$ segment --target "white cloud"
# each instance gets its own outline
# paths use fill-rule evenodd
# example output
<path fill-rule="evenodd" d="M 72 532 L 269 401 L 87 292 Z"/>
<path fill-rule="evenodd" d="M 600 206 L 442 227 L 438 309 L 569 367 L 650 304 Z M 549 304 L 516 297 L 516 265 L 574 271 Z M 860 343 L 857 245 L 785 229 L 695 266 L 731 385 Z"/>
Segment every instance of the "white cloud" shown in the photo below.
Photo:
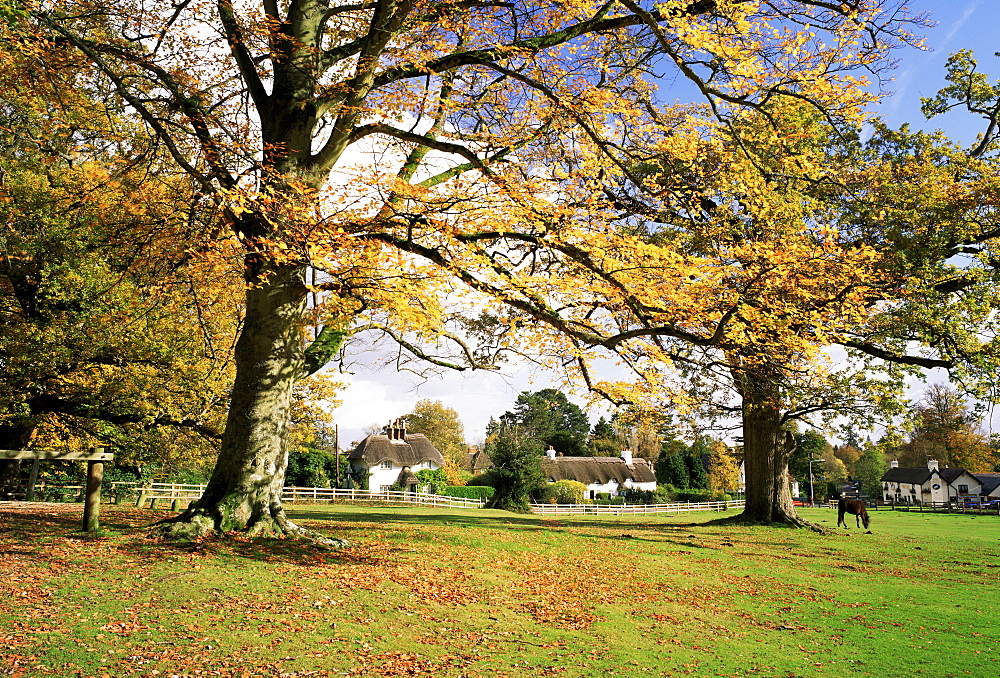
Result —
<path fill-rule="evenodd" d="M 364 429 L 374 424 L 384 425 L 394 418 L 412 412 L 417 401 L 425 398 L 442 402 L 446 406 L 455 409 L 465 428 L 466 440 L 472 445 L 485 439 L 485 428 L 490 417 L 498 417 L 512 407 L 519 393 L 557 386 L 549 375 L 541 373 L 534 374 L 527 368 L 507 370 L 503 373 L 481 371 L 471 372 L 447 372 L 425 380 L 406 372 L 397 372 L 387 368 L 381 372 L 370 374 L 345 374 L 340 378 L 348 387 L 339 395 L 343 403 L 333 411 L 340 430 L 341 446 L 347 448 L 350 442 L 360 440 L 364 435 Z"/>

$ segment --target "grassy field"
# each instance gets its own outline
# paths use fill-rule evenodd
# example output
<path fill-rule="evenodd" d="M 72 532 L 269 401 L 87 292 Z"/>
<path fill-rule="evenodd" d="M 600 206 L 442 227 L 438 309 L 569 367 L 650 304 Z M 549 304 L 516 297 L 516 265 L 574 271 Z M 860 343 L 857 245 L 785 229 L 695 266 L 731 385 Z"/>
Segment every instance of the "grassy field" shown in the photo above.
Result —
<path fill-rule="evenodd" d="M 853 528 L 825 536 L 799 530 L 728 527 L 710 523 L 721 514 L 547 519 L 480 510 L 296 506 L 290 510 L 297 523 L 352 539 L 358 546 L 341 552 L 322 551 L 287 542 L 213 541 L 183 548 L 150 542 L 141 528 L 163 512 L 105 507 L 101 519 L 108 533 L 96 538 L 77 533 L 81 506 L 5 504 L 0 513 L 0 676 L 323 676 L 818 676 L 996 676 L 1000 671 L 1000 517 L 874 512 L 871 535 Z M 803 509 L 805 516 L 833 528 L 837 515 L 830 509 Z"/>

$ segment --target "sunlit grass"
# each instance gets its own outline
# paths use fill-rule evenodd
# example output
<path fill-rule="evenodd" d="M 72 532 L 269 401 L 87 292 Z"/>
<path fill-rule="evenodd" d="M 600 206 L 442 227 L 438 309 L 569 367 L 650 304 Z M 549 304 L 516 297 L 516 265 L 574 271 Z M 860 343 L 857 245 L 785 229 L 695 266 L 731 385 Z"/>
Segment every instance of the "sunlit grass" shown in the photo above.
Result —
<path fill-rule="evenodd" d="M 38 512 L 8 504 L 0 509 L 0 675 L 251 675 L 516 676 L 679 675 L 712 676 L 995 675 L 1000 666 L 1000 637 L 993 623 L 1000 612 L 1000 517 L 873 512 L 872 535 L 852 528 L 826 536 L 799 530 L 716 525 L 717 513 L 658 516 L 540 518 L 480 510 L 300 506 L 289 509 L 294 520 L 311 528 L 351 539 L 357 546 L 342 552 L 324 551 L 295 542 L 219 540 L 181 548 L 146 541 L 142 527 L 164 514 L 147 510 L 105 508 L 102 517 L 107 536 L 88 539 L 76 532 L 79 508 L 56 505 Z M 804 509 L 805 516 L 833 528 L 837 515 L 830 509 Z"/>

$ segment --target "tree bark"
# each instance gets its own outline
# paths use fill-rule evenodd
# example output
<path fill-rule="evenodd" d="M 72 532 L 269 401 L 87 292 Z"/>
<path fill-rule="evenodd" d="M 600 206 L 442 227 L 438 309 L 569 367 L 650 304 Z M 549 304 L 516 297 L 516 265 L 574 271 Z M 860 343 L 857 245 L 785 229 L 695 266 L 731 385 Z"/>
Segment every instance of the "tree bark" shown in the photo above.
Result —
<path fill-rule="evenodd" d="M 304 360 L 303 326 L 306 307 L 305 265 L 269 267 L 248 284 L 244 325 L 235 349 L 236 374 L 226 427 L 218 460 L 203 496 L 177 517 L 164 523 L 159 530 L 162 537 L 177 539 L 194 539 L 213 532 L 239 531 L 255 536 L 305 536 L 332 545 L 340 546 L 346 543 L 310 533 L 289 521 L 282 508 L 281 497 L 287 463 L 287 439 L 293 383 L 302 376 Z"/>
<path fill-rule="evenodd" d="M 783 428 L 782 403 L 779 382 L 766 368 L 752 368 L 734 372 L 737 389 L 743 399 L 742 408 L 744 455 L 746 483 L 746 499 L 743 513 L 735 519 L 739 522 L 754 524 L 783 524 L 798 527 L 821 528 L 798 516 L 793 506 L 788 480 L 788 463 L 795 446 L 793 434 Z"/>

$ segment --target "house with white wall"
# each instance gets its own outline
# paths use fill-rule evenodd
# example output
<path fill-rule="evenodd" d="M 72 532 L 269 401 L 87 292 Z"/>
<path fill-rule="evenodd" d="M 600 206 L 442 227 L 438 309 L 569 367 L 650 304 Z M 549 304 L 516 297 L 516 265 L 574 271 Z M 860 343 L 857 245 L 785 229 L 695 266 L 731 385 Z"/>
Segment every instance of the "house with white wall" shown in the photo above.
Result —
<path fill-rule="evenodd" d="M 406 432 L 405 420 L 397 419 L 389 424 L 383 433 L 370 435 L 360 442 L 348 456 L 354 475 L 359 476 L 367 472 L 369 479 L 369 489 L 377 491 L 388 491 L 394 484 L 415 492 L 417 484 L 415 472 L 425 469 L 434 470 L 442 468 L 445 463 L 442 455 L 424 434 L 411 434 Z"/>
<path fill-rule="evenodd" d="M 890 468 L 881 478 L 884 502 L 919 504 L 943 503 L 969 497 L 978 497 L 982 484 L 979 479 L 964 469 L 956 468 L 939 468 L 938 460 L 928 460 L 927 467 L 901 468 L 896 460 L 890 461 Z"/>
<path fill-rule="evenodd" d="M 980 483 L 979 495 L 983 502 L 996 500 L 1000 500 L 1000 473 L 976 473 L 972 474 Z"/>
<path fill-rule="evenodd" d="M 551 446 L 542 460 L 541 469 L 547 481 L 573 480 L 583 483 L 586 487 L 586 497 L 592 499 L 599 493 L 607 493 L 613 496 L 623 493 L 625 489 L 635 489 L 652 491 L 656 489 L 656 478 L 651 466 L 644 458 L 633 459 L 631 451 L 627 450 L 623 451 L 620 457 L 579 457 L 557 456 L 556 452 Z"/>

